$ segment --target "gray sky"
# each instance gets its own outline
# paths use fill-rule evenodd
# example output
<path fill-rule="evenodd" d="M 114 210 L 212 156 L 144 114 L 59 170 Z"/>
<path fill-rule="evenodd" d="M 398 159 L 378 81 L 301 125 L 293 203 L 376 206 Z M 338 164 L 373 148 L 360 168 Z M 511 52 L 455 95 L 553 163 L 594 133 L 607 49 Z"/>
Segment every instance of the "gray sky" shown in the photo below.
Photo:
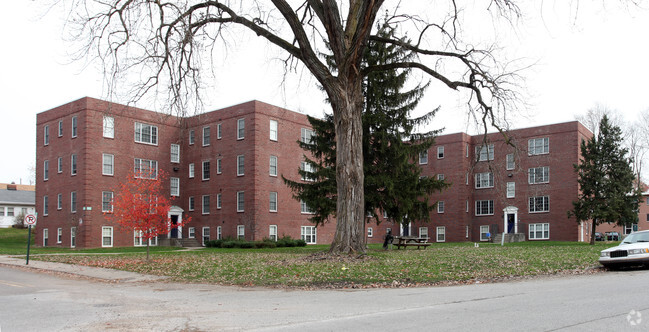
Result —
<path fill-rule="evenodd" d="M 603 6 L 604 1 L 567 1 L 534 1 L 523 10 L 525 15 L 513 29 L 498 29 L 497 38 L 508 58 L 535 65 L 521 73 L 526 80 L 520 82 L 527 94 L 525 100 L 527 107 L 509 115 L 511 128 L 518 128 L 569 121 L 597 103 L 619 110 L 627 121 L 634 120 L 639 112 L 649 107 L 648 95 L 649 10 Z M 99 65 L 72 63 L 67 52 L 71 46 L 63 41 L 64 14 L 56 7 L 44 15 L 45 11 L 39 1 L 16 0 L 5 3 L 0 14 L 0 45 L 4 45 L 0 57 L 0 140 L 3 152 L 0 164 L 0 182 L 29 183 L 30 169 L 35 163 L 35 128 L 36 114 L 85 96 L 100 98 L 106 96 Z M 289 75 L 287 85 L 281 85 L 283 68 L 278 61 L 282 54 L 253 36 L 245 36 L 228 52 L 228 57 L 216 63 L 218 76 L 209 91 L 208 111 L 255 99 L 320 117 L 327 108 L 323 96 L 308 73 Z M 445 133 L 474 130 L 464 115 L 462 95 L 434 84 L 420 105 L 419 113 L 441 105 L 442 109 L 433 123 L 434 128 L 446 127 Z M 493 32 L 493 25 L 480 23 L 473 27 L 467 26 L 467 33 Z M 149 105 L 137 105 L 144 108 L 156 110 Z M 123 103 L 127 100 L 113 100 Z"/>

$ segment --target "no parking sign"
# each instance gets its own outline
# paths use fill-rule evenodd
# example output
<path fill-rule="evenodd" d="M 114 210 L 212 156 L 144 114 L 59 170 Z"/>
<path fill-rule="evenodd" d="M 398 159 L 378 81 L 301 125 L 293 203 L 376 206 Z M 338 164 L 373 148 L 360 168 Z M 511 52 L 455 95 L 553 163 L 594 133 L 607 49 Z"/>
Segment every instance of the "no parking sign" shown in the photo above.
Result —
<path fill-rule="evenodd" d="M 29 214 L 24 217 L 24 223 L 30 226 L 36 224 L 36 216 L 32 214 Z"/>
<path fill-rule="evenodd" d="M 28 225 L 28 233 L 27 250 L 26 261 L 26 265 L 28 265 L 29 261 L 30 246 L 31 242 L 32 232 L 32 226 L 36 224 L 37 219 L 35 215 L 33 214 L 29 214 L 24 217 L 24 223 Z"/>

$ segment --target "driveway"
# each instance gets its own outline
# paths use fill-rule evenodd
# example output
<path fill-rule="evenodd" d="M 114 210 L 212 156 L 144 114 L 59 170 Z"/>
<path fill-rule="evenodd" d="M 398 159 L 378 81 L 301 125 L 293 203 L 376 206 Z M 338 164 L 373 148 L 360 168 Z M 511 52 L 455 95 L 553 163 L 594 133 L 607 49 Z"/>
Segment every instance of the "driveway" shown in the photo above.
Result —
<path fill-rule="evenodd" d="M 310 331 L 365 331 L 410 329 L 447 330 L 549 331 L 556 330 L 584 331 L 601 330 L 629 330 L 646 331 L 649 327 L 649 298 L 646 294 L 649 281 L 649 271 L 643 270 L 600 273 L 592 275 L 551 277 L 515 282 L 458 286 L 398 289 L 342 290 L 321 290 L 313 291 L 226 287 L 213 285 L 168 283 L 159 281 L 109 282 L 86 278 L 38 272 L 17 267 L 0 266 L 0 328 L 1 332 L 22 331 L 87 331 L 98 330 L 141 331 L 204 331 L 227 330 Z"/>

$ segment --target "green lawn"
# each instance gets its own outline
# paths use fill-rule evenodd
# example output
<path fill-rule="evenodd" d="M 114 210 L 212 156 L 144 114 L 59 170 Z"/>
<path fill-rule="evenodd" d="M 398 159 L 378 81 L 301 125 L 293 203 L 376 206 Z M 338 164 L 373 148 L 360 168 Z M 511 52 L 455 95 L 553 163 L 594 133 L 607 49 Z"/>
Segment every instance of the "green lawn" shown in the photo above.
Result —
<path fill-rule="evenodd" d="M 172 281 L 187 282 L 202 282 L 227 285 L 289 287 L 395 287 L 473 282 L 487 282 L 541 275 L 568 273 L 575 274 L 596 272 L 600 270 L 597 261 L 600 251 L 617 243 L 599 243 L 593 246 L 584 243 L 566 242 L 528 242 L 504 245 L 483 243 L 477 248 L 471 243 L 435 243 L 426 249 L 382 250 L 380 245 L 370 245 L 367 254 L 359 257 L 331 257 L 324 254 L 328 246 L 320 245 L 297 248 L 251 249 L 220 249 L 208 248 L 196 251 L 182 252 L 166 247 L 152 247 L 151 261 L 145 261 L 145 248 L 115 248 L 79 250 L 59 248 L 33 248 L 31 259 L 104 267 L 150 274 L 170 276 Z M 0 254 L 25 255 L 27 230 L 0 229 Z M 116 255 L 100 255 L 103 253 L 119 253 Z M 57 255 L 40 255 L 38 254 L 64 253 Z"/>
<path fill-rule="evenodd" d="M 0 255 L 26 255 L 27 245 L 27 239 L 28 229 L 4 228 L 0 228 Z M 33 230 L 31 242 L 30 255 L 39 254 L 70 253 L 138 253 L 146 252 L 146 247 L 133 247 L 111 248 L 79 249 L 56 247 L 41 247 L 35 245 Z M 172 251 L 177 250 L 180 248 L 158 247 L 150 247 L 152 252 L 165 251 Z"/>

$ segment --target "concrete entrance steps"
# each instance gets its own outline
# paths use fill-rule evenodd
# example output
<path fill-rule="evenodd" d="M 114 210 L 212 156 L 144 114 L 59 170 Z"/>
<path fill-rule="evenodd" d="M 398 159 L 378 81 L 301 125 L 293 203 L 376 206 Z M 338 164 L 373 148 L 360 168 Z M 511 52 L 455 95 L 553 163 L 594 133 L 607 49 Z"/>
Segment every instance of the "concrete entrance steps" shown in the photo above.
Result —
<path fill-rule="evenodd" d="M 160 246 L 172 246 L 189 248 L 190 247 L 202 247 L 201 245 L 196 238 L 173 239 L 162 238 L 164 239 L 159 239 L 158 244 Z"/>
<path fill-rule="evenodd" d="M 522 242 L 526 240 L 525 235 L 524 233 L 508 233 L 503 235 L 505 235 L 505 237 L 504 242 L 507 243 Z M 503 234 L 501 233 L 500 233 L 495 236 L 493 243 L 501 243 Z"/>

